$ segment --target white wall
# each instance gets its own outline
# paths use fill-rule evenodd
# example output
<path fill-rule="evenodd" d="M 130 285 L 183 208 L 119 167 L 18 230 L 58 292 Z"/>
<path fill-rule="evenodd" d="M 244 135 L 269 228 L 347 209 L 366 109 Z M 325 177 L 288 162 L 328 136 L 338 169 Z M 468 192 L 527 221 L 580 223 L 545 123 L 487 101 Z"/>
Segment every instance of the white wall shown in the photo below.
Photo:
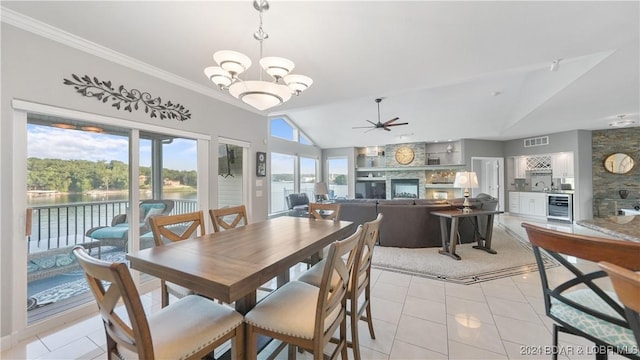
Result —
<path fill-rule="evenodd" d="M 267 151 L 267 118 L 170 83 L 158 78 L 142 73 L 59 43 L 2 23 L 1 34 L 1 82 L 0 161 L 3 165 L 2 180 L 0 186 L 0 198 L 3 210 L 0 226 L 3 235 L 0 239 L 0 289 L 11 288 L 14 264 L 12 259 L 13 243 L 24 240 L 23 234 L 13 233 L 14 223 L 24 221 L 24 215 L 20 216 L 21 209 L 12 208 L 12 196 L 26 191 L 26 183 L 13 183 L 13 171 L 25 171 L 26 162 L 13 161 L 14 142 L 22 142 L 27 139 L 13 137 L 14 130 L 23 131 L 13 127 L 11 100 L 17 99 L 106 116 L 211 135 L 209 186 L 209 204 L 217 204 L 217 185 L 218 137 L 237 139 L 250 143 L 252 152 Z M 63 79 L 70 78 L 72 74 L 94 76 L 102 80 L 109 80 L 116 86 L 123 85 L 128 89 L 134 88 L 162 98 L 163 102 L 169 101 L 184 105 L 192 114 L 191 119 L 183 122 L 149 117 L 144 111 L 129 112 L 113 108 L 110 102 L 105 104 L 93 98 L 81 96 L 70 86 L 63 84 Z M 9 335 L 15 327 L 10 312 L 12 307 L 10 294 L 4 290 L 0 295 L 0 338 Z M 255 190 L 251 184 L 253 219 L 260 220 L 267 218 L 267 197 L 254 197 Z M 255 156 L 250 156 L 251 168 L 255 168 Z M 24 291 L 14 287 L 13 291 Z M 193 69 L 199 73 L 203 69 Z"/>

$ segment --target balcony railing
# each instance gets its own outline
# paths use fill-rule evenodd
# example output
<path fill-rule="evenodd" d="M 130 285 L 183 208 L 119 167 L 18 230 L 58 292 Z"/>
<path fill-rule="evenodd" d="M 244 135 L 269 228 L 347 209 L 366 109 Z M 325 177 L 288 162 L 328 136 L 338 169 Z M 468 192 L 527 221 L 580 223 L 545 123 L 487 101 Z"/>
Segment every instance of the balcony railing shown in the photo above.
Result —
<path fill-rule="evenodd" d="M 114 216 L 126 213 L 129 202 L 123 200 L 119 201 L 109 201 L 74 203 L 32 207 L 32 221 L 31 234 L 28 238 L 28 252 L 44 251 L 62 247 L 66 247 L 84 243 L 92 240 L 84 236 L 88 229 L 99 226 L 109 226 Z M 197 211 L 197 202 L 193 200 L 174 200 L 175 204 L 171 213 L 176 214 Z"/>

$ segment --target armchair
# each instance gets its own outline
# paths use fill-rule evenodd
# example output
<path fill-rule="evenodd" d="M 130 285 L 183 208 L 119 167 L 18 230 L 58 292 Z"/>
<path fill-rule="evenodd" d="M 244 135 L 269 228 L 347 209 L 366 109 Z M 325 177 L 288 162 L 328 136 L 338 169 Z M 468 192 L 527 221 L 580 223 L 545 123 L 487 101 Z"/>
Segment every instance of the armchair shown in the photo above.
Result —
<path fill-rule="evenodd" d="M 86 232 L 86 236 L 91 238 L 97 241 L 98 251 L 98 256 L 101 257 L 101 246 L 114 246 L 123 248 L 126 252 L 128 245 L 128 235 L 129 227 L 131 222 L 129 218 L 128 214 L 118 214 L 112 219 L 111 226 L 100 226 L 91 228 Z M 173 210 L 174 204 L 174 200 L 144 200 L 140 202 L 140 218 L 138 222 L 141 236 L 142 235 L 151 231 L 149 220 L 150 217 L 156 215 L 167 215 Z"/>
<path fill-rule="evenodd" d="M 286 203 L 289 210 L 289 215 L 296 216 L 307 216 L 309 205 L 309 201 L 308 197 L 306 193 L 293 193 L 295 194 L 290 194 L 285 197 Z"/>

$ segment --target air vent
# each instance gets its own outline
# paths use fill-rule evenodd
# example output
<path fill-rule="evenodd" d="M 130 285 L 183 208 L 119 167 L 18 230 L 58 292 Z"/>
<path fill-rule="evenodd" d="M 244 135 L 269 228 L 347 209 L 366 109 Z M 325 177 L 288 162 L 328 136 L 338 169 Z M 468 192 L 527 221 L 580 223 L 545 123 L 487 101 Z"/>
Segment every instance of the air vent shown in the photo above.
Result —
<path fill-rule="evenodd" d="M 541 136 L 543 137 L 539 137 L 527 139 L 524 140 L 524 147 L 530 147 L 548 145 L 549 143 L 549 137 L 547 136 Z"/>

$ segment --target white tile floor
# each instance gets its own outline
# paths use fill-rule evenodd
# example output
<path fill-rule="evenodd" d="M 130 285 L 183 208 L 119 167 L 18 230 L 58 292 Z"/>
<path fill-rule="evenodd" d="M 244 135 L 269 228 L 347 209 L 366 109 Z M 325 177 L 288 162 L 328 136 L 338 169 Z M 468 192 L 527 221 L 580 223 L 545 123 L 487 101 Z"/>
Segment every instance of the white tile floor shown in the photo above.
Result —
<path fill-rule="evenodd" d="M 370 339 L 364 321 L 359 325 L 363 359 L 549 359 L 548 355 L 522 354 L 526 348 L 551 345 L 551 322 L 545 315 L 538 272 L 470 285 L 461 285 L 373 269 L 372 274 L 372 305 L 376 339 Z M 1 359 L 106 359 L 104 334 L 100 319 L 96 316 L 86 320 L 35 336 L 0 354 Z M 592 345 L 583 339 L 561 333 L 559 343 L 569 349 L 585 348 Z M 520 222 L 529 220 L 503 215 L 499 221 L 526 239 Z M 155 311 L 160 308 L 160 298 L 158 290 L 143 296 L 147 311 Z M 548 225 L 562 230 L 580 233 L 604 235 L 582 227 L 559 223 L 549 223 Z M 566 359 L 592 359 L 593 355 L 581 356 L 570 354 L 559 358 Z M 553 268 L 550 273 L 557 278 L 564 277 L 563 268 Z M 310 359 L 309 353 L 299 354 L 298 358 Z M 286 350 L 277 358 L 286 359 Z M 610 355 L 610 359 L 620 359 L 615 355 Z"/>

